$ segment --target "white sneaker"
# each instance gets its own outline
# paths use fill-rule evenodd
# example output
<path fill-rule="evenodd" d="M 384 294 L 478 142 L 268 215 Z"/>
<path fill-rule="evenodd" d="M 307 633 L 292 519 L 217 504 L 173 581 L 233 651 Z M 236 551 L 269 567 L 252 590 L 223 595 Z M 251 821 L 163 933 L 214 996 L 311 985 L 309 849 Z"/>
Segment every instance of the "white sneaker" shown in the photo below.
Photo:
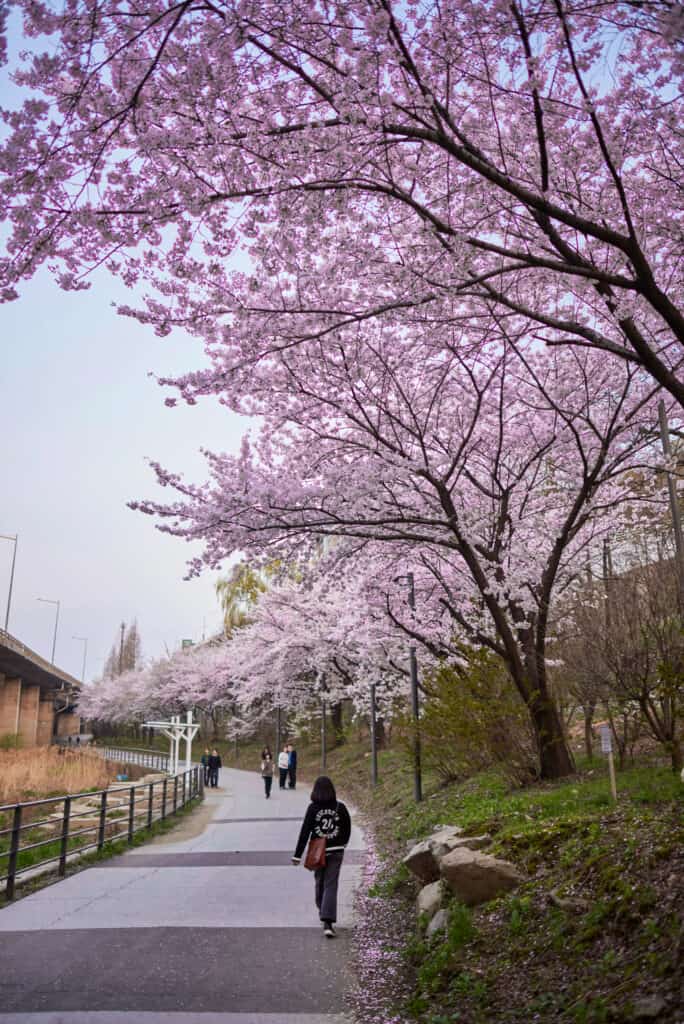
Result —
<path fill-rule="evenodd" d="M 328 938 L 335 937 L 336 933 L 333 925 L 331 923 L 325 925 L 324 930 L 324 935 Z"/>

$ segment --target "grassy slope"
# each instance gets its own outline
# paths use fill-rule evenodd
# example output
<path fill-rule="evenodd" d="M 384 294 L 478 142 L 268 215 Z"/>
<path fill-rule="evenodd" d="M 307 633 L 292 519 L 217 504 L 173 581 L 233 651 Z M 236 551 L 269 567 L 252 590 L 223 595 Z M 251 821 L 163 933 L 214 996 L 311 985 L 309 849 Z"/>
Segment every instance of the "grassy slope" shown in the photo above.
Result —
<path fill-rule="evenodd" d="M 634 1020 L 634 1007 L 643 996 L 661 996 L 666 1003 L 656 1019 L 663 1024 L 682 1020 L 683 915 L 684 909 L 684 786 L 666 767 L 651 765 L 632 769 L 618 775 L 619 801 L 613 805 L 604 764 L 601 760 L 569 782 L 512 792 L 497 775 L 482 775 L 466 783 L 439 788 L 434 778 L 425 778 L 426 799 L 419 807 L 413 804 L 411 775 L 406 755 L 399 749 L 381 752 L 381 782 L 373 793 L 368 785 L 369 763 L 365 745 L 350 743 L 329 754 L 328 769 L 341 790 L 366 814 L 387 861 L 374 890 L 378 903 L 402 895 L 406 942 L 403 959 L 412 982 L 411 998 L 402 1008 L 423 1023 L 564 1021 L 580 1023 Z M 515 862 L 529 880 L 514 894 L 471 912 L 451 903 L 449 935 L 426 943 L 415 926 L 415 887 L 399 863 L 409 841 L 421 838 L 441 823 L 459 824 L 475 835 L 486 831 L 494 837 L 490 852 Z M 317 748 L 299 749 L 300 774 L 309 781 L 320 771 Z M 258 749 L 242 749 L 238 767 L 256 764 Z"/>

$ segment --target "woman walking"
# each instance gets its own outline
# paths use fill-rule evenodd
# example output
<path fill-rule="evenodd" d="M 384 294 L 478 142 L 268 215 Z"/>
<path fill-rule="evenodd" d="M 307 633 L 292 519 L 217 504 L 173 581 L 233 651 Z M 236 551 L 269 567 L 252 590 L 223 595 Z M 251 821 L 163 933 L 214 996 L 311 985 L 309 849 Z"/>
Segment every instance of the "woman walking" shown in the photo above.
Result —
<path fill-rule="evenodd" d="M 311 795 L 311 802 L 306 812 L 292 860 L 293 864 L 299 864 L 309 838 L 325 838 L 325 866 L 315 870 L 315 900 L 326 938 L 335 937 L 335 924 L 337 916 L 337 895 L 340 871 L 346 846 L 349 842 L 351 830 L 351 819 L 345 804 L 337 800 L 335 788 L 329 777 L 321 776 L 316 780 Z"/>
<path fill-rule="evenodd" d="M 274 767 L 272 758 L 267 747 L 262 756 L 261 769 L 261 773 L 264 783 L 266 799 L 270 798 L 271 789 L 273 781 Z"/>

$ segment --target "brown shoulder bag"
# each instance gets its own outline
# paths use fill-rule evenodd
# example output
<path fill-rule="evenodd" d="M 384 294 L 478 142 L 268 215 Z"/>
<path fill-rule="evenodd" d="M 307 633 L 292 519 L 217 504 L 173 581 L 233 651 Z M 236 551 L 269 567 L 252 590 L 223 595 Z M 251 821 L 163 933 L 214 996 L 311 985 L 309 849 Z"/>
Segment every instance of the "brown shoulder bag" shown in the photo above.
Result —
<path fill-rule="evenodd" d="M 309 841 L 308 847 L 304 863 L 305 868 L 313 871 L 319 869 L 324 868 L 326 864 L 326 839 L 323 837 L 314 837 L 312 836 Z"/>

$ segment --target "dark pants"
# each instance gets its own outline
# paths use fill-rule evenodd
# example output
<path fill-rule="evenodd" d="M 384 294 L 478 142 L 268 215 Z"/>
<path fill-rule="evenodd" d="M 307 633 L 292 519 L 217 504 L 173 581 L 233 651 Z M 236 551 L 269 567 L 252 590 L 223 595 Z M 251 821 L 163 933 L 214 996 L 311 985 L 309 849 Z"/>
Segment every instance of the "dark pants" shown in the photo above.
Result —
<path fill-rule="evenodd" d="M 273 776 L 263 776 L 263 778 L 265 789 L 265 794 L 266 798 L 269 798 L 273 781 Z"/>
<path fill-rule="evenodd" d="M 209 771 L 209 783 L 210 787 L 217 787 L 218 783 L 219 768 L 210 768 Z"/>
<path fill-rule="evenodd" d="M 210 778 L 210 771 L 208 765 L 203 765 L 204 781 L 205 786 L 209 784 Z"/>
<path fill-rule="evenodd" d="M 289 788 L 294 789 L 296 788 L 296 766 L 288 768 L 289 782 Z"/>
<path fill-rule="evenodd" d="M 344 850 L 330 852 L 326 854 L 326 866 L 315 871 L 315 899 L 321 921 L 326 922 L 335 922 L 337 918 L 337 894 L 340 870 L 343 862 Z"/>
<path fill-rule="evenodd" d="M 285 788 L 285 784 L 288 772 L 288 768 L 279 768 L 279 787 L 283 790 Z"/>

